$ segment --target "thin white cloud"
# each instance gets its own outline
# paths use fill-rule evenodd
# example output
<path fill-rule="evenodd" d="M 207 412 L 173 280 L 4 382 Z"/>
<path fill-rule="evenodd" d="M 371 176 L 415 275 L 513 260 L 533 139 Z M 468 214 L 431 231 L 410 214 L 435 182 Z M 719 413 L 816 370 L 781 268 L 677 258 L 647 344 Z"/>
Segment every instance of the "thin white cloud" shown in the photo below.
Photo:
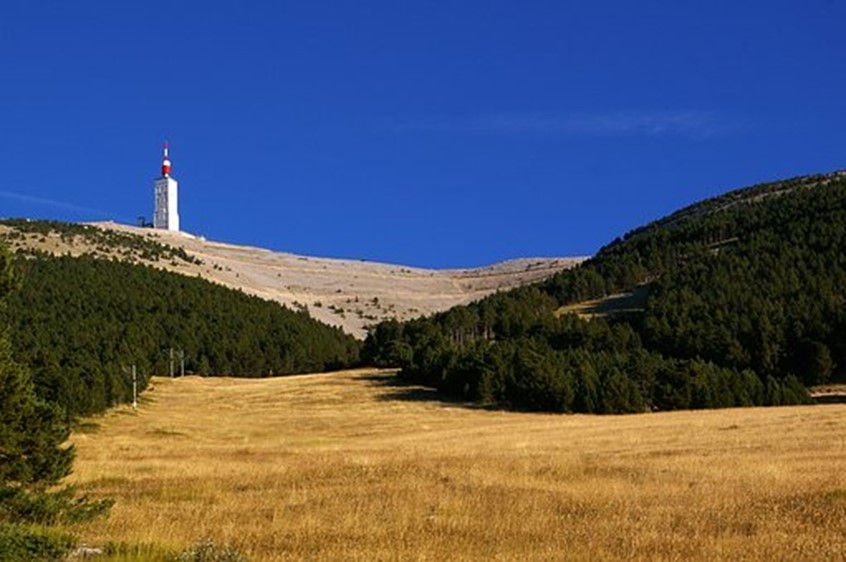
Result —
<path fill-rule="evenodd" d="M 109 217 L 114 214 L 107 211 L 78 205 L 71 203 L 48 198 L 44 198 L 5 190 L 0 190 L 0 198 L 10 199 L 34 205 L 58 208 L 78 213 L 82 213 L 94 215 L 99 218 Z"/>
<path fill-rule="evenodd" d="M 677 136 L 698 139 L 703 139 L 729 134 L 747 128 L 745 124 L 732 121 L 716 112 L 697 110 L 679 110 L 675 111 L 625 111 L 598 113 L 505 113 L 482 115 L 477 117 L 453 119 L 442 117 L 429 118 L 402 125 L 399 129 L 469 132 L 505 133 L 534 133 L 576 136 Z"/>

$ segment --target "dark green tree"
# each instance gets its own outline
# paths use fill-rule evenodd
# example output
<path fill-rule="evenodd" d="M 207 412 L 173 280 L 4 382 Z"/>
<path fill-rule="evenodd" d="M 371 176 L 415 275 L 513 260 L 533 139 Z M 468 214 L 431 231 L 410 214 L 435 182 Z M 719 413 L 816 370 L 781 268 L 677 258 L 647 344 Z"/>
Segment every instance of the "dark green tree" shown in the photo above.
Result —
<path fill-rule="evenodd" d="M 30 523 L 51 523 L 63 516 L 70 518 L 75 515 L 92 514 L 108 507 L 108 502 L 94 503 L 75 499 L 73 490 L 69 488 L 56 490 L 56 486 L 70 471 L 74 456 L 73 449 L 63 445 L 69 433 L 69 426 L 60 408 L 37 397 L 28 370 L 13 359 L 6 326 L 0 326 L 0 559 L 12 562 L 38 560 L 60 560 L 67 554 L 75 542 L 74 538 L 64 533 L 32 527 Z M 13 268 L 13 259 L 6 247 L 0 243 L 0 308 L 6 305 L 6 297 L 19 284 Z"/>
<path fill-rule="evenodd" d="M 73 448 L 62 446 L 69 434 L 69 426 L 60 408 L 37 397 L 28 371 L 12 359 L 9 342 L 5 338 L 0 341 L 0 520 L 10 521 L 23 520 L 42 522 L 52 522 L 58 514 L 58 496 L 48 491 L 70 473 L 74 455 Z"/>
<path fill-rule="evenodd" d="M 87 518 L 108 509 L 110 501 L 90 502 L 86 498 L 77 496 L 73 488 L 61 486 L 61 480 L 70 473 L 74 456 L 74 448 L 65 444 L 70 430 L 67 417 L 61 407 L 37 396 L 28 370 L 14 359 L 6 328 L 0 326 L 0 558 L 7 560 L 57 559 L 68 550 L 73 541 L 69 536 L 15 526 L 20 523 L 52 524 L 61 521 L 72 521 Z M 5 246 L 0 248 L 0 306 L 4 306 L 6 298 L 16 283 L 11 264 L 12 258 Z"/>

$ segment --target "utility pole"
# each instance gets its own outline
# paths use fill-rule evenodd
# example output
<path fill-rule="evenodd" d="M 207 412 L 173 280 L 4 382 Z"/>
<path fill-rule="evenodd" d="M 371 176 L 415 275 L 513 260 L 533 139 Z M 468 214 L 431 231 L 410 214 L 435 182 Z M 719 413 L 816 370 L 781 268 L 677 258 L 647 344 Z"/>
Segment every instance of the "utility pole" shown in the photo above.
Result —
<path fill-rule="evenodd" d="M 132 378 L 133 396 L 132 405 L 133 410 L 137 410 L 138 403 L 137 400 L 137 375 L 136 366 L 134 363 L 131 368 L 123 367 L 123 371 L 128 374 L 132 373 L 131 374 Z"/>

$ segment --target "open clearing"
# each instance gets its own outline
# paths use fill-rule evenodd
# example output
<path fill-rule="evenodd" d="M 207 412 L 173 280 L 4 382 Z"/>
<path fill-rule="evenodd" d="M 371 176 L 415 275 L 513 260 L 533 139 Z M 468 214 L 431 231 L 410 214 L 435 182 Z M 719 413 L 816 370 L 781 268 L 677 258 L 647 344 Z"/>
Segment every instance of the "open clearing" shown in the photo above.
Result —
<path fill-rule="evenodd" d="M 79 454 L 73 481 L 93 495 L 116 499 L 111 517 L 75 528 L 87 544 L 101 545 L 111 541 L 179 549 L 206 537 L 237 546 L 256 560 L 330 559 L 335 560 L 562 560 L 660 559 L 840 560 L 846 552 L 846 404 L 615 416 L 547 415 L 491 411 L 435 401 L 424 388 L 396 386 L 387 372 L 357 371 L 256 380 L 217 378 L 155 379 L 136 413 L 124 406 L 92 420 L 99 428 L 72 436 Z"/>
<path fill-rule="evenodd" d="M 590 319 L 628 313 L 643 313 L 648 293 L 648 287 L 642 286 L 631 292 L 611 295 L 603 298 L 584 301 L 562 306 L 556 312 L 556 316 L 561 316 L 565 314 L 575 314 L 584 319 Z"/>

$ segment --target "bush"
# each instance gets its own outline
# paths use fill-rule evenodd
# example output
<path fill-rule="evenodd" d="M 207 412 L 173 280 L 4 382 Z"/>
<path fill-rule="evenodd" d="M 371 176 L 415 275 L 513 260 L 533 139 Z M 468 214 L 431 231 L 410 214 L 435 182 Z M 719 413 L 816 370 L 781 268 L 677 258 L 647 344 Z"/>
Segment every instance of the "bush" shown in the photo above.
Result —
<path fill-rule="evenodd" d="M 73 524 L 88 521 L 101 516 L 107 515 L 114 501 L 110 499 L 93 500 L 84 495 L 78 495 L 78 490 L 72 486 L 61 487 L 57 490 L 29 489 L 31 490 L 17 489 L 6 486 L 0 489 L 0 517 L 8 521 L 22 522 L 45 525 L 64 524 Z"/>
<path fill-rule="evenodd" d="M 75 540 L 72 536 L 62 533 L 37 527 L 4 524 L 0 524 L 0 560 L 7 562 L 57 561 L 63 559 L 75 545 Z"/>

